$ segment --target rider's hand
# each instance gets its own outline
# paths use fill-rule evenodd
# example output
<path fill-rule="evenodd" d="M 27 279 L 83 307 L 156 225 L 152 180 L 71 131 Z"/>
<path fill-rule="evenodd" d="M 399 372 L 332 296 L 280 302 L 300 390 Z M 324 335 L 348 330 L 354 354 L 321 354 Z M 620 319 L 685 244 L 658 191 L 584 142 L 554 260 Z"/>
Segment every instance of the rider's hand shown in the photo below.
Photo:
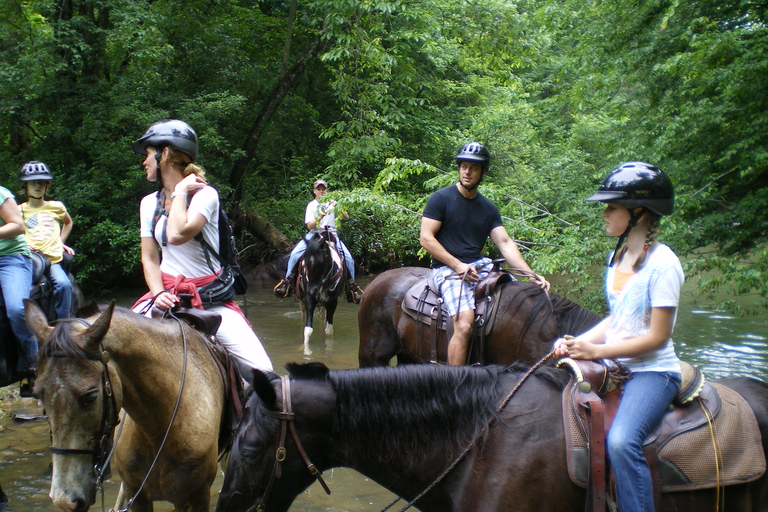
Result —
<path fill-rule="evenodd" d="M 177 296 L 167 291 L 162 291 L 155 299 L 154 306 L 162 310 L 171 309 L 179 300 Z"/>
<path fill-rule="evenodd" d="M 454 268 L 454 271 L 464 280 L 470 282 L 479 282 L 479 277 L 478 273 L 476 269 L 470 265 L 462 262 Z"/>
<path fill-rule="evenodd" d="M 74 255 L 75 253 L 74 249 L 66 245 L 63 245 L 63 249 L 67 254 Z"/>
<path fill-rule="evenodd" d="M 535 276 L 531 278 L 532 281 L 545 291 L 548 292 L 550 289 L 550 284 L 543 276 L 536 274 L 533 275 Z"/>

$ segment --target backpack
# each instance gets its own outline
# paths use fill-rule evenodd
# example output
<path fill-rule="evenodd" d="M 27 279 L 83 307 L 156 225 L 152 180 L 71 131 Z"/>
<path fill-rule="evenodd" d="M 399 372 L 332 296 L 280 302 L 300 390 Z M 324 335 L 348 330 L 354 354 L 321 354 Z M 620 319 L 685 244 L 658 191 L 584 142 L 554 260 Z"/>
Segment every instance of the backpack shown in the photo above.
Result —
<path fill-rule="evenodd" d="M 220 203 L 218 213 L 218 224 L 220 253 L 216 252 L 204 238 L 202 231 L 193 238 L 200 243 L 203 249 L 207 264 L 213 270 L 210 257 L 210 253 L 219 261 L 222 267 L 221 275 L 225 274 L 228 269 L 234 277 L 234 289 L 236 294 L 245 294 L 247 289 L 247 282 L 238 261 L 238 252 L 236 246 L 234 234 L 227 215 Z M 157 194 L 158 199 L 152 222 L 151 230 L 153 234 L 157 223 L 162 215 L 168 215 L 163 208 L 165 197 L 164 191 L 160 190 Z M 163 247 L 167 245 L 165 229 L 161 237 Z M 187 208 L 191 199 L 187 198 Z"/>

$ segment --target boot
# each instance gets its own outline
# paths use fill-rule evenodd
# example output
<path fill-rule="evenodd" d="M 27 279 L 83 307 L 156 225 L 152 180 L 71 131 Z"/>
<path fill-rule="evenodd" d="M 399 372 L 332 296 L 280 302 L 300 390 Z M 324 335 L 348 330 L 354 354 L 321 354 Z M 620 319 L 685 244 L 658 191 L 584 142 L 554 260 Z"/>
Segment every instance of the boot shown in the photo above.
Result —
<path fill-rule="evenodd" d="M 348 281 L 348 286 L 347 301 L 351 303 L 359 304 L 362 298 L 363 290 L 352 280 Z"/>
<path fill-rule="evenodd" d="M 293 287 L 292 284 L 294 280 L 294 276 L 290 275 L 286 278 L 283 278 L 275 287 L 273 290 L 276 297 L 281 298 L 288 297 L 291 292 Z"/>

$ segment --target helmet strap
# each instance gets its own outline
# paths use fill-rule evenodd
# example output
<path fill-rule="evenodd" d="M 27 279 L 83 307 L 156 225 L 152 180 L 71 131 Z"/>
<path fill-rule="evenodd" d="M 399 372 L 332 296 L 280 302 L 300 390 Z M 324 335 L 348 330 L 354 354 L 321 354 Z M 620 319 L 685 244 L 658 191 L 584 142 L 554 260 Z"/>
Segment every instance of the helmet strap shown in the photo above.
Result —
<path fill-rule="evenodd" d="M 608 266 L 610 267 L 614 265 L 619 251 L 624 242 L 633 228 L 636 227 L 639 220 L 645 212 L 644 207 L 638 214 L 634 214 L 630 209 L 631 216 L 628 222 L 627 228 L 625 230 L 619 238 L 616 246 L 611 258 L 611 260 Z"/>

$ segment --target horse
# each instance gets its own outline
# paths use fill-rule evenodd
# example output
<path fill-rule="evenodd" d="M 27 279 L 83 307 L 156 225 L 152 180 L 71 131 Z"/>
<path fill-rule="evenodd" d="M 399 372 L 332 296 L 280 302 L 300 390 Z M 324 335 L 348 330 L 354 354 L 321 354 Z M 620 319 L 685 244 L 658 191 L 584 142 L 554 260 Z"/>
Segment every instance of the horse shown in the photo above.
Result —
<path fill-rule="evenodd" d="M 496 512 L 512 510 L 519 512 L 583 512 L 588 491 L 570 481 L 567 467 L 565 433 L 561 403 L 562 393 L 571 373 L 544 364 L 524 380 L 528 367 L 519 362 L 511 367 L 479 366 L 414 365 L 331 371 L 318 363 L 288 366 L 290 377 L 253 372 L 253 387 L 238 428 L 216 510 L 220 512 L 287 511 L 296 497 L 328 468 L 351 467 L 425 512 Z M 764 474 L 752 482 L 727 487 L 719 497 L 725 500 L 717 510 L 716 488 L 662 494 L 660 512 L 732 510 L 755 512 L 768 510 L 768 476 Z M 763 452 L 768 451 L 768 384 L 744 377 L 721 382 L 741 394 L 754 410 L 761 435 Z"/>
<path fill-rule="evenodd" d="M 486 337 L 482 347 L 474 347 L 475 353 L 482 352 L 482 356 L 477 356 L 469 362 L 474 363 L 508 365 L 517 360 L 533 364 L 549 352 L 555 339 L 566 334 L 578 335 L 600 322 L 601 317 L 564 298 L 547 294 L 535 284 L 519 281 L 502 283 L 497 301 L 498 312 L 495 316 L 493 329 Z M 358 359 L 360 367 L 385 366 L 396 356 L 398 364 L 425 363 L 432 359 L 430 347 L 434 345 L 437 362 L 447 362 L 447 339 L 445 331 L 441 331 L 436 341 L 433 327 L 422 324 L 403 311 L 402 304 L 409 289 L 429 274 L 430 269 L 418 267 L 404 267 L 384 272 L 375 278 L 367 287 L 359 308 L 358 319 L 360 337 Z"/>
<path fill-rule="evenodd" d="M 7 316 L 2 294 L 0 294 L 0 388 L 29 376 L 26 372 L 18 372 L 17 367 L 19 352 L 18 342 L 12 330 Z M 53 285 L 49 275 L 50 260 L 38 252 L 32 252 L 31 256 L 33 263 L 33 279 L 29 297 L 39 305 L 49 320 L 56 319 L 55 303 Z M 62 262 L 70 280 L 72 293 L 71 311 L 76 311 L 83 303 L 83 295 L 70 270 L 72 259 L 71 255 L 64 253 L 66 256 Z"/>
<path fill-rule="evenodd" d="M 151 511 L 155 500 L 169 500 L 179 511 L 200 512 L 208 511 L 211 486 L 216 476 L 218 455 L 231 431 L 225 422 L 228 412 L 224 378 L 202 334 L 180 320 L 150 319 L 119 307 L 112 301 L 108 306 L 86 313 L 84 317 L 49 326 L 43 313 L 34 302 L 25 299 L 25 313 L 28 324 L 39 340 L 40 354 L 35 391 L 43 402 L 51 428 L 52 474 L 50 497 L 56 506 L 69 512 L 85 512 L 94 503 L 96 491 L 107 469 L 113 436 L 121 407 L 125 412 L 118 430 L 114 461 L 121 478 L 125 495 L 131 497 L 128 507 L 137 512 Z"/>
<path fill-rule="evenodd" d="M 311 356 L 310 339 L 314 330 L 313 325 L 314 312 L 317 307 L 324 307 L 326 322 L 325 334 L 326 338 L 326 346 L 331 346 L 333 335 L 333 319 L 338 303 L 338 299 L 344 290 L 344 279 L 345 271 L 344 260 L 337 249 L 334 240 L 334 236 L 328 229 L 314 233 L 306 242 L 307 248 L 298 265 L 298 283 L 296 287 L 296 294 L 300 302 L 302 314 L 304 356 Z"/>

